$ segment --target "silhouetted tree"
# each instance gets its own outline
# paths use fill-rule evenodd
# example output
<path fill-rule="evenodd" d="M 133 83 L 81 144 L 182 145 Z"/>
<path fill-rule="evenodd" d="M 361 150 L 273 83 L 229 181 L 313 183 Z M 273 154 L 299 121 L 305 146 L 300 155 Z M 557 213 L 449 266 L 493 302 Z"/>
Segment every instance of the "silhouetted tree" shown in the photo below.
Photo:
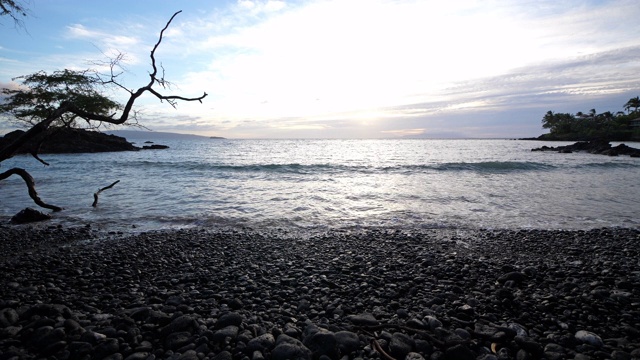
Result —
<path fill-rule="evenodd" d="M 637 112 L 640 107 L 640 97 L 636 96 L 637 97 L 632 98 L 624 105 L 624 109 L 628 111 L 628 113 L 630 113 L 630 109 L 634 108 L 634 112 Z"/>
<path fill-rule="evenodd" d="M 15 120 L 29 124 L 30 128 L 14 141 L 0 149 L 0 163 L 14 155 L 23 145 L 41 135 L 49 128 L 56 125 L 77 126 L 76 120 L 81 119 L 92 128 L 102 123 L 115 124 L 124 124 L 135 118 L 134 103 L 143 94 L 147 92 L 175 107 L 178 101 L 200 101 L 207 96 L 206 92 L 197 97 L 185 97 L 177 95 L 168 95 L 161 93 L 168 88 L 169 82 L 164 79 L 164 70 L 159 76 L 155 56 L 156 50 L 162 41 L 164 33 L 174 19 L 181 11 L 177 11 L 169 20 L 161 31 L 159 37 L 150 54 L 151 66 L 152 70 L 149 74 L 149 82 L 136 90 L 131 90 L 119 83 L 117 78 L 119 74 L 114 69 L 118 68 L 121 55 L 110 62 L 111 72 L 105 79 L 88 71 L 81 72 L 68 70 L 58 71 L 51 74 L 40 72 L 18 78 L 27 87 L 16 90 L 3 89 L 3 93 L 8 96 L 0 107 L 0 112 L 12 116 Z M 11 169 L 0 174 L 0 181 L 12 175 L 19 175 L 26 183 L 31 197 L 39 206 L 58 211 L 60 207 L 48 204 L 39 199 L 32 176 L 22 169 Z M 120 104 L 103 95 L 100 90 L 105 86 L 114 86 L 129 93 L 129 98 L 124 104 Z M 11 4 L 15 9 L 16 3 L 10 0 L 0 0 L 2 5 Z M 37 158 L 37 153 L 32 154 Z"/>

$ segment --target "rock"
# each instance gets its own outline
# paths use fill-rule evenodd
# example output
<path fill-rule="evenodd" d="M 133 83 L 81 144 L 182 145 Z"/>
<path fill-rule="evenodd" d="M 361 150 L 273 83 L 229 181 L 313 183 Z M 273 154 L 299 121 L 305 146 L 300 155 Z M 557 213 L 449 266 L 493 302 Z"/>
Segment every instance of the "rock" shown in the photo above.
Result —
<path fill-rule="evenodd" d="M 124 360 L 144 360 L 148 358 L 149 357 L 149 353 L 147 352 L 134 352 L 125 358 Z"/>
<path fill-rule="evenodd" d="M 274 360 L 285 360 L 289 359 L 304 360 L 310 360 L 312 357 L 312 352 L 307 348 L 298 340 L 288 336 L 284 334 L 278 336 L 275 347 L 271 353 L 271 358 Z"/>
<path fill-rule="evenodd" d="M 575 335 L 575 339 L 583 343 L 591 345 L 598 348 L 602 347 L 604 344 L 602 340 L 599 336 L 594 333 L 588 331 L 580 330 L 581 331 L 577 331 Z"/>
<path fill-rule="evenodd" d="M 141 148 L 144 150 L 151 150 L 164 149 L 168 149 L 169 147 L 170 146 L 155 144 L 151 145 L 146 145 Z"/>
<path fill-rule="evenodd" d="M 516 336 L 514 339 L 517 345 L 526 351 L 536 356 L 539 356 L 543 354 L 543 347 L 536 341 L 529 337 L 520 336 Z"/>
<path fill-rule="evenodd" d="M 165 341 L 165 345 L 167 349 L 172 350 L 176 350 L 190 343 L 192 339 L 192 334 L 188 332 L 175 332 L 177 333 L 172 333 L 168 335 Z"/>
<path fill-rule="evenodd" d="M 38 146 L 40 141 L 44 136 L 45 140 L 40 144 L 38 152 L 42 154 L 51 153 L 90 153 L 120 151 L 135 151 L 140 149 L 130 143 L 124 138 L 114 135 L 110 135 L 95 131 L 90 131 L 81 129 L 65 128 L 49 128 L 41 135 L 29 141 L 19 149 L 17 153 L 29 153 Z M 24 134 L 24 131 L 18 130 L 7 134 L 2 138 L 0 138 L 0 149 L 12 142 Z"/>
<path fill-rule="evenodd" d="M 401 359 L 405 357 L 414 350 L 415 346 L 415 340 L 410 336 L 403 333 L 394 333 L 389 344 L 389 348 L 391 355 L 397 358 Z"/>
<path fill-rule="evenodd" d="M 414 352 L 410 352 L 405 358 L 405 360 L 424 360 L 424 358 L 421 354 Z"/>
<path fill-rule="evenodd" d="M 262 353 L 266 351 L 270 351 L 275 345 L 275 339 L 273 335 L 269 333 L 264 334 L 250 340 L 247 345 L 247 349 L 248 353 L 254 353 L 256 350 Z"/>
<path fill-rule="evenodd" d="M 187 350 L 177 359 L 180 360 L 199 360 L 199 358 L 195 350 Z"/>
<path fill-rule="evenodd" d="M 360 341 L 358 335 L 352 332 L 346 331 L 337 331 L 335 335 L 338 348 L 340 351 L 341 355 L 347 355 L 354 351 L 358 350 L 360 346 Z"/>
<path fill-rule="evenodd" d="M 236 313 L 232 312 L 224 314 L 217 320 L 219 321 L 215 324 L 215 328 L 218 329 L 231 325 L 239 327 L 242 323 L 243 319 L 242 316 Z"/>
<path fill-rule="evenodd" d="M 510 272 L 501 276 L 498 280 L 499 283 L 503 284 L 508 281 L 513 281 L 518 284 L 523 282 L 526 278 L 526 275 L 520 272 Z"/>
<path fill-rule="evenodd" d="M 372 314 L 368 313 L 364 313 L 364 314 L 355 315 L 351 315 L 346 318 L 354 324 L 354 325 L 367 326 L 377 325 L 380 323 L 379 322 Z"/>
<path fill-rule="evenodd" d="M 20 316 L 21 319 L 29 319 L 35 316 L 40 316 L 52 319 L 65 319 L 72 318 L 73 316 L 72 312 L 67 306 L 58 304 L 36 304 L 31 306 L 23 313 Z"/>
<path fill-rule="evenodd" d="M 19 320 L 19 316 L 18 314 L 14 309 L 10 308 L 7 308 L 0 311 L 0 328 L 2 328 L 10 326 L 14 324 Z"/>
<path fill-rule="evenodd" d="M 92 353 L 94 358 L 104 358 L 110 355 L 117 353 L 119 349 L 119 344 L 117 339 L 110 338 L 99 344 L 95 347 Z"/>
<path fill-rule="evenodd" d="M 93 347 L 90 343 L 78 341 L 76 342 L 72 342 L 70 343 L 68 348 L 73 359 L 74 358 L 79 359 L 91 353 L 93 349 Z"/>
<path fill-rule="evenodd" d="M 212 339 L 215 343 L 216 342 L 220 343 L 224 341 L 228 338 L 234 339 L 238 336 L 239 329 L 236 325 L 230 325 L 225 327 L 214 332 Z"/>
<path fill-rule="evenodd" d="M 555 151 L 561 153 L 584 152 L 588 152 L 594 154 L 598 154 L 611 156 L 626 155 L 636 157 L 640 155 L 640 149 L 633 148 L 623 144 L 613 147 L 609 143 L 608 141 L 598 140 L 593 140 L 591 141 L 580 141 L 570 145 L 554 147 L 542 146 L 544 147 L 532 149 L 532 151 Z"/>
<path fill-rule="evenodd" d="M 446 349 L 445 354 L 445 359 L 450 360 L 475 360 L 476 356 L 474 352 L 470 350 L 467 346 L 460 344 Z"/>
<path fill-rule="evenodd" d="M 336 337 L 334 333 L 327 330 L 311 324 L 306 327 L 303 334 L 303 344 L 311 351 L 314 358 L 318 358 L 321 356 L 327 356 L 332 359 L 338 359 L 338 350 Z"/>
<path fill-rule="evenodd" d="M 232 354 L 229 352 L 225 350 L 216 355 L 213 359 L 214 360 L 232 360 L 233 358 Z"/>
<path fill-rule="evenodd" d="M 41 221 L 48 220 L 52 217 L 48 214 L 46 214 L 32 208 L 25 208 L 11 218 L 11 222 L 17 224 L 22 224 Z"/>

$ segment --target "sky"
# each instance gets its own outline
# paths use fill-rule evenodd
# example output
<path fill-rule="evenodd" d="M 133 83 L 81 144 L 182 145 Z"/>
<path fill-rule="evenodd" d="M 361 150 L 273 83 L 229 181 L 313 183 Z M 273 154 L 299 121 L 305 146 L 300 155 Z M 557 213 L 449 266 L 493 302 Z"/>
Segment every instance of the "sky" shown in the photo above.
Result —
<path fill-rule="evenodd" d="M 102 64 L 119 53 L 124 54 L 122 84 L 131 89 L 146 85 L 151 68 L 149 55 L 162 29 L 174 13 L 181 10 L 169 26 L 155 56 L 172 88 L 161 89 L 163 94 L 191 97 L 209 94 L 202 102 L 180 102 L 176 109 L 147 94 L 136 103 L 140 123 L 151 130 L 237 138 L 505 138 L 537 136 L 545 132 L 540 125 L 543 115 L 550 110 L 555 112 L 622 111 L 627 100 L 640 94 L 640 11 L 637 0 L 588 1 L 400 0 L 305 0 L 287 1 L 265 0 L 190 0 L 186 1 L 150 0 L 23 0 L 29 12 L 22 27 L 16 27 L 8 17 L 0 18 L 0 87 L 17 87 L 13 78 L 43 70 L 49 72 L 62 69 L 107 71 Z M 107 94 L 122 103 L 129 94 L 109 89 Z M 7 119 L 0 119 L 0 132 L 8 130 Z"/>

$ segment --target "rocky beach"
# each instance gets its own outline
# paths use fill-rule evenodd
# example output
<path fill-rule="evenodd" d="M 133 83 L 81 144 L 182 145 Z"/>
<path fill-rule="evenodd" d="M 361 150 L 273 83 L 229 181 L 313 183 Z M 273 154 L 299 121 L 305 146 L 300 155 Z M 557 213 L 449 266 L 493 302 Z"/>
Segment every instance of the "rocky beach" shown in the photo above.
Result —
<path fill-rule="evenodd" d="M 96 232 L 89 227 L 75 228 L 44 227 L 0 227 L 0 359 L 215 359 L 220 360 L 313 359 L 640 359 L 640 230 L 610 228 L 582 231 L 433 229 L 413 232 L 385 230 L 337 231 L 305 236 L 283 232 L 258 232 L 245 229 L 225 230 L 191 229 L 128 234 Z"/>

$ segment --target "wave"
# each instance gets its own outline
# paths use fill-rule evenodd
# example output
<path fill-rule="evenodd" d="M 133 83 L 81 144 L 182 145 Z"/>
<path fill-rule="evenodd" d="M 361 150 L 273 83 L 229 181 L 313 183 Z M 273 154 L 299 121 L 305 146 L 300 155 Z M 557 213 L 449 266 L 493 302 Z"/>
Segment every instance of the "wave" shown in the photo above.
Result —
<path fill-rule="evenodd" d="M 330 175 L 354 173 L 359 174 L 377 174 L 394 173 L 408 175 L 414 173 L 423 173 L 452 172 L 504 173 L 530 171 L 546 171 L 556 169 L 555 165 L 534 162 L 500 161 L 478 162 L 460 162 L 425 164 L 407 164 L 387 166 L 376 166 L 333 164 L 302 164 L 296 163 L 274 164 L 249 164 L 243 165 L 221 164 L 215 164 L 193 161 L 179 162 L 135 161 L 119 164 L 129 167 L 152 169 L 168 169 L 179 172 L 188 171 L 230 173 L 248 173 L 314 175 Z"/>
<path fill-rule="evenodd" d="M 640 168 L 640 162 L 598 162 L 596 163 L 592 163 L 581 164 L 575 167 L 581 169 L 627 169 Z"/>

